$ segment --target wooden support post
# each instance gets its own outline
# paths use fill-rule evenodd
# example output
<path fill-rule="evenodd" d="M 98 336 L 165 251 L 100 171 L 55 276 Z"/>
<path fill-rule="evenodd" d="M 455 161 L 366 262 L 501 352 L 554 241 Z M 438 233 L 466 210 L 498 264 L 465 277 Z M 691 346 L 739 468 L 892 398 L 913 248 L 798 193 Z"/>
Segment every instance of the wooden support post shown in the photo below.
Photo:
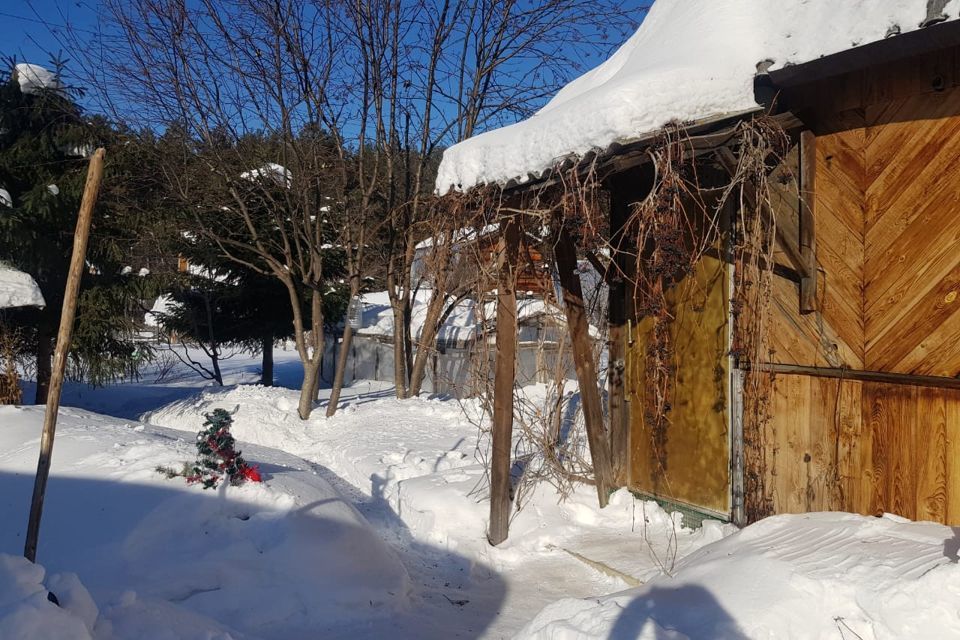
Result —
<path fill-rule="evenodd" d="M 645 187 L 652 186 L 652 174 L 648 171 L 642 172 L 635 169 L 617 175 L 609 181 L 611 250 L 610 263 L 605 272 L 605 280 L 608 286 L 608 358 L 607 381 L 611 462 L 614 486 L 625 486 L 629 484 L 630 434 L 629 404 L 627 400 L 626 375 L 627 344 L 630 339 L 627 319 L 629 312 L 628 297 L 631 293 L 628 285 L 634 265 L 631 255 L 635 250 L 623 231 L 631 212 L 630 205 L 644 197 Z"/>
<path fill-rule="evenodd" d="M 611 461 L 611 452 L 604 424 L 598 379 L 580 279 L 577 269 L 576 249 L 574 240 L 560 219 L 555 219 L 556 231 L 554 255 L 560 283 L 563 290 L 564 306 L 585 422 L 599 503 L 601 508 L 606 506 L 613 486 L 613 475 Z"/>
<path fill-rule="evenodd" d="M 512 436 L 517 345 L 517 313 L 516 284 L 520 252 L 520 224 L 515 214 L 501 217 L 502 249 L 499 268 L 496 313 L 496 341 L 490 494 L 490 521 L 488 535 L 488 543 L 495 546 L 507 539 L 512 508 L 511 465 Z"/>
<path fill-rule="evenodd" d="M 93 211 L 101 184 L 105 151 L 99 147 L 91 158 L 78 217 L 55 351 L 43 426 L 38 464 L 25 543 L 24 554 L 28 560 L 35 563 L 43 504 L 49 472 L 67 356 L 71 341 L 80 284 L 84 269 L 86 252 Z"/>
<path fill-rule="evenodd" d="M 807 265 L 807 270 L 800 282 L 800 314 L 810 313 L 816 310 L 817 270 L 816 253 L 815 215 L 816 139 L 813 131 L 805 130 L 800 134 L 800 145 L 799 222 L 799 245 L 802 261 Z"/>

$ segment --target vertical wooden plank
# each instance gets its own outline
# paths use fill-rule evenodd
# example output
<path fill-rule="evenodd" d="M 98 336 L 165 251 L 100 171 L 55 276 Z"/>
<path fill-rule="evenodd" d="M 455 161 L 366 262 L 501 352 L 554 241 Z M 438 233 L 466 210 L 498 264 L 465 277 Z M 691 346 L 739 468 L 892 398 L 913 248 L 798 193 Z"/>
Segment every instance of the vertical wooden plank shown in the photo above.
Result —
<path fill-rule="evenodd" d="M 945 394 L 945 480 L 946 487 L 945 496 L 945 523 L 955 526 L 960 525 L 960 393 L 951 391 Z"/>
<path fill-rule="evenodd" d="M 804 130 L 800 137 L 799 233 L 799 241 L 801 257 L 807 268 L 800 284 L 800 310 L 801 314 L 810 313 L 816 310 L 817 276 L 815 213 L 815 181 L 817 165 L 816 148 L 816 137 L 812 131 Z"/>
<path fill-rule="evenodd" d="M 496 315 L 496 343 L 492 437 L 489 540 L 491 545 L 497 545 L 507 539 L 512 506 L 512 493 L 510 477 L 513 417 L 513 398 L 516 361 L 517 335 L 516 270 L 519 262 L 520 228 L 516 215 L 500 217 L 503 236 L 503 250 L 499 267 Z"/>
<path fill-rule="evenodd" d="M 917 447 L 917 387 L 901 385 L 890 385 L 891 389 L 890 397 L 891 405 L 889 414 L 890 420 L 886 426 L 890 435 L 891 446 L 888 452 L 892 459 L 892 473 L 888 477 L 888 490 L 893 499 L 888 510 L 898 515 L 912 519 L 916 519 Z"/>
<path fill-rule="evenodd" d="M 851 446 L 852 454 L 849 468 L 847 485 L 850 495 L 847 502 L 847 510 L 867 515 L 872 513 L 872 507 L 874 480 L 873 451 L 873 432 L 870 418 L 870 409 L 871 397 L 869 383 L 856 383 L 855 391 L 851 395 L 856 394 L 856 407 L 851 406 L 851 413 L 858 410 L 859 414 L 856 420 L 859 431 L 854 442 Z"/>
<path fill-rule="evenodd" d="M 806 511 L 815 511 L 830 510 L 833 506 L 833 499 L 837 489 L 835 469 L 838 444 L 838 416 L 841 380 L 810 377 L 810 419 L 808 425 L 808 438 L 805 455 L 806 467 Z"/>
<path fill-rule="evenodd" d="M 589 446 L 599 504 L 601 508 L 607 505 L 613 483 L 609 443 L 605 430 L 596 369 L 583 296 L 581 280 L 577 271 L 576 248 L 573 238 L 560 218 L 553 221 L 557 228 L 554 251 L 557 270 L 563 293 L 565 313 L 579 388 L 582 408 Z"/>
<path fill-rule="evenodd" d="M 771 435 L 767 459 L 773 462 L 770 472 L 774 498 L 774 508 L 776 513 L 801 513 L 807 511 L 807 481 L 809 460 L 806 460 L 811 407 L 810 380 L 809 376 L 780 375 L 776 378 L 772 391 L 771 414 Z"/>
<path fill-rule="evenodd" d="M 890 448 L 889 435 L 885 425 L 888 421 L 889 403 L 886 402 L 885 395 L 887 385 L 876 383 L 864 383 L 863 409 L 864 413 L 864 425 L 869 430 L 871 447 L 870 466 L 869 500 L 866 511 L 869 515 L 880 515 L 890 502 L 887 490 L 887 478 L 890 474 L 888 453 Z"/>
<path fill-rule="evenodd" d="M 630 425 L 624 383 L 627 353 L 627 301 L 628 289 L 626 285 L 627 270 L 631 261 L 627 251 L 624 227 L 629 217 L 631 194 L 636 188 L 631 189 L 627 179 L 612 182 L 610 190 L 610 212 L 611 254 L 606 280 L 608 287 L 608 356 L 607 385 L 609 401 L 609 427 L 613 480 L 618 487 L 628 483 Z"/>
<path fill-rule="evenodd" d="M 946 517 L 946 454 L 947 450 L 946 431 L 946 394 L 941 390 L 933 388 L 919 389 L 916 403 L 917 431 L 913 455 L 917 461 L 916 466 L 918 474 L 916 490 L 916 519 L 944 522 Z"/>
<path fill-rule="evenodd" d="M 862 403 L 862 383 L 854 381 L 845 381 L 840 388 L 839 427 L 839 439 L 837 457 L 837 475 L 839 482 L 839 501 L 832 508 L 846 511 L 865 512 L 865 508 L 859 507 L 863 502 L 862 496 L 863 476 L 870 473 L 869 456 L 870 452 L 869 431 L 863 428 Z"/>

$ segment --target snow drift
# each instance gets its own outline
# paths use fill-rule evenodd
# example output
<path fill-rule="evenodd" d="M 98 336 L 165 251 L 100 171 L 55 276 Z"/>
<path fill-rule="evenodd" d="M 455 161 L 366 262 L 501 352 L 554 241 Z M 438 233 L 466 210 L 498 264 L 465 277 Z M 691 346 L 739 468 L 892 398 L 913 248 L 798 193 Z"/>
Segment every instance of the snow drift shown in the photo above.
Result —
<path fill-rule="evenodd" d="M 752 638 L 802 639 L 837 638 L 885 639 L 914 638 L 960 638 L 960 569 L 955 558 L 960 540 L 955 529 L 934 523 L 917 523 L 889 515 L 879 518 L 840 513 L 815 513 L 771 517 L 683 558 L 673 576 L 663 575 L 638 588 L 591 600 L 563 600 L 545 608 L 517 637 L 525 640 L 571 638 L 661 639 Z"/>

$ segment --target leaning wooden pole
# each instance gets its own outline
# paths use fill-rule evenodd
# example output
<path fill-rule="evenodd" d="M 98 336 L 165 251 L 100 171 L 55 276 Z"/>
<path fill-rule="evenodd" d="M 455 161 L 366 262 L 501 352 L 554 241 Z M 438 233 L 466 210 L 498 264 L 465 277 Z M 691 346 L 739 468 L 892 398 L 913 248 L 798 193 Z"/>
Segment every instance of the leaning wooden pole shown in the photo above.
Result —
<path fill-rule="evenodd" d="M 581 280 L 577 271 L 576 247 L 573 239 L 561 221 L 555 221 L 558 226 L 554 249 L 555 260 L 563 295 L 564 306 L 575 369 L 579 384 L 579 390 L 600 508 L 606 507 L 613 485 L 613 473 L 609 443 L 605 428 L 597 373 L 584 302 Z"/>
<path fill-rule="evenodd" d="M 105 150 L 99 147 L 91 158 L 75 231 L 73 251 L 68 274 L 47 399 L 37 470 L 31 504 L 24 554 L 29 561 L 35 562 L 42 511 L 49 471 L 68 352 L 71 340 L 80 284 L 83 272 L 92 216 L 102 180 Z"/>
<path fill-rule="evenodd" d="M 511 460 L 515 378 L 517 343 L 516 271 L 518 267 L 520 235 L 519 221 L 513 216 L 501 218 L 503 248 L 498 273 L 498 283 L 496 313 L 496 351 L 495 356 L 491 467 L 489 543 L 495 546 L 507 539 L 512 508 L 511 473 Z"/>

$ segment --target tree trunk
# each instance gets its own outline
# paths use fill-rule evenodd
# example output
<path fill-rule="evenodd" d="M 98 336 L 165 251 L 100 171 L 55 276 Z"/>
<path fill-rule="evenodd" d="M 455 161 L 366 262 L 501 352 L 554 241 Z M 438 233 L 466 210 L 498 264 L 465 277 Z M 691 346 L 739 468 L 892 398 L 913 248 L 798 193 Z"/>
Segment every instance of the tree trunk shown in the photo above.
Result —
<path fill-rule="evenodd" d="M 219 345 L 214 345 L 211 350 L 210 358 L 212 363 L 214 379 L 220 387 L 224 385 L 221 371 L 219 363 Z"/>
<path fill-rule="evenodd" d="M 319 398 L 319 392 L 322 381 L 321 371 L 324 351 L 324 339 L 321 333 L 321 337 L 316 346 L 312 360 L 316 362 L 312 362 L 316 370 L 316 375 L 313 380 L 313 384 L 311 396 L 313 402 L 317 402 Z"/>
<path fill-rule="evenodd" d="M 336 413 L 345 377 L 345 372 L 352 343 L 353 333 L 353 329 L 348 323 L 344 329 L 341 345 L 336 364 L 335 373 L 330 396 L 326 410 L 326 417 L 331 417 Z"/>
<path fill-rule="evenodd" d="M 301 388 L 298 409 L 299 417 L 303 420 L 308 420 L 312 412 L 315 399 L 315 394 L 319 384 L 319 364 L 322 359 L 312 358 L 307 361 L 303 362 L 304 372 L 304 379 Z"/>
<path fill-rule="evenodd" d="M 268 387 L 274 385 L 274 359 L 273 355 L 274 345 L 274 339 L 273 335 L 268 333 L 263 336 L 261 341 L 262 357 L 262 370 L 260 384 Z"/>
<path fill-rule="evenodd" d="M 415 357 L 411 371 L 411 377 L 409 391 L 409 397 L 419 396 L 426 371 L 426 366 L 435 346 L 438 330 L 438 325 L 441 317 L 446 296 L 434 289 L 429 302 L 425 320 L 418 340 Z"/>
<path fill-rule="evenodd" d="M 35 347 L 36 365 L 36 390 L 34 402 L 39 405 L 46 404 L 52 371 L 53 341 L 52 337 L 43 326 L 38 328 L 37 342 Z"/>
<path fill-rule="evenodd" d="M 404 400 L 407 396 L 406 373 L 406 355 L 404 345 L 404 314 L 402 308 L 398 305 L 394 305 L 393 309 L 394 321 L 393 343 L 394 351 L 394 377 L 396 393 L 397 398 Z"/>

